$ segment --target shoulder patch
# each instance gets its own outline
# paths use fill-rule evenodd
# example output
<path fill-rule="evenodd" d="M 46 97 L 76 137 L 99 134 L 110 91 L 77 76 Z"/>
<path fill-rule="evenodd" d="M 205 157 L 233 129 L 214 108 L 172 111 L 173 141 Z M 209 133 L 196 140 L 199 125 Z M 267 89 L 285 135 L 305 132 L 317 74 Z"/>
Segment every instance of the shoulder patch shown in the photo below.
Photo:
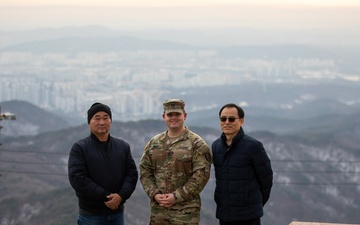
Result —
<path fill-rule="evenodd" d="M 211 162 L 211 155 L 208 151 L 206 154 L 205 152 L 205 157 L 208 162 Z"/>

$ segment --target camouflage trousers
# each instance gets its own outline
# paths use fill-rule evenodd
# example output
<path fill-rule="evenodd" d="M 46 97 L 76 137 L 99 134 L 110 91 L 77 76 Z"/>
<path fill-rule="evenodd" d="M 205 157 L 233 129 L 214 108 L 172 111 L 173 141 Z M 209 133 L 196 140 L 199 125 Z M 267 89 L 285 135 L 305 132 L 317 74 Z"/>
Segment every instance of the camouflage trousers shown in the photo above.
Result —
<path fill-rule="evenodd" d="M 159 207 L 161 206 L 154 206 L 151 208 L 151 212 L 149 225 L 199 225 L 200 221 L 200 209 L 197 207 L 178 209 Z"/>

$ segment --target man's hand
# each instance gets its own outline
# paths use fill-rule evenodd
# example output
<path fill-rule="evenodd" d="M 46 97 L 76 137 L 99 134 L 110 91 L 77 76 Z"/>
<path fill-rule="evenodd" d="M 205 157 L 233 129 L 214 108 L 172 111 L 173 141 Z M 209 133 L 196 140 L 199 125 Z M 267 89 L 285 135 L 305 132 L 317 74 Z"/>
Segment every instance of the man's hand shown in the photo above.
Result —
<path fill-rule="evenodd" d="M 159 206 L 166 207 L 167 207 L 167 208 L 172 206 L 176 203 L 174 194 L 172 193 L 168 194 L 158 194 L 154 196 L 154 198 L 159 204 Z"/>
<path fill-rule="evenodd" d="M 113 210 L 116 210 L 120 204 L 122 200 L 121 196 L 120 196 L 116 193 L 112 193 L 114 194 L 111 194 L 107 196 L 108 200 L 109 201 L 104 202 L 107 207 Z"/>

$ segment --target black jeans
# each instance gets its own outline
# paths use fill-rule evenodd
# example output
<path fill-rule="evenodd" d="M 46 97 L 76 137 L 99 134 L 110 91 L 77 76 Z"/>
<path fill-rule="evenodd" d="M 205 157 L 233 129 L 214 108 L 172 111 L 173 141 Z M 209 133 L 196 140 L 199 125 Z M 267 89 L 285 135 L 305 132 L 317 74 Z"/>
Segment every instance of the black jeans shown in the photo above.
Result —
<path fill-rule="evenodd" d="M 256 219 L 244 221 L 232 222 L 225 222 L 220 220 L 220 223 L 218 224 L 223 225 L 261 225 L 261 223 L 260 218 L 258 218 Z"/>

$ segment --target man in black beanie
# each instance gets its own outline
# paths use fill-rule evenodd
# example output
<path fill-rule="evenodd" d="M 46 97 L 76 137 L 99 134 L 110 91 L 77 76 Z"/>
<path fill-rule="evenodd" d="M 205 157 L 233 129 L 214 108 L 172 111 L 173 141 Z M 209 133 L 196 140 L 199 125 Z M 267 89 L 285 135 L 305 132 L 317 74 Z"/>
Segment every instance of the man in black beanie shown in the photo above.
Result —
<path fill-rule="evenodd" d="M 107 113 L 110 118 L 111 121 L 112 119 L 112 114 L 109 106 L 106 105 L 101 103 L 96 102 L 88 109 L 87 114 L 88 112 L 88 118 L 87 116 L 88 122 L 89 125 L 91 119 L 97 112 L 102 111 Z"/>
<path fill-rule="evenodd" d="M 132 194 L 135 189 L 138 177 L 138 173 L 136 165 L 132 156 L 129 144 L 123 140 L 110 136 L 110 130 L 112 119 L 112 114 L 109 106 L 96 102 L 88 110 L 88 121 L 90 132 L 89 136 L 74 143 L 70 151 L 68 163 L 68 175 L 70 183 L 74 190 L 78 198 L 79 212 L 78 224 L 101 224 L 124 225 L 124 203 Z"/>

